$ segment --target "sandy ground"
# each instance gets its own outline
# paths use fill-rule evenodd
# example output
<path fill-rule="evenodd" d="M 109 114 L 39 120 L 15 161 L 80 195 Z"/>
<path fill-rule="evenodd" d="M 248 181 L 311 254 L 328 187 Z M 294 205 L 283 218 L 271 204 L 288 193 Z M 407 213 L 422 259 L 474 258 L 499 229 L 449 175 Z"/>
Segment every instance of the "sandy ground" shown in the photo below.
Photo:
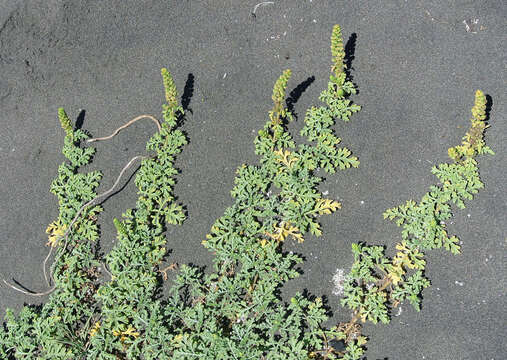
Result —
<path fill-rule="evenodd" d="M 181 96 L 185 90 L 186 121 L 181 128 L 191 141 L 176 162 L 181 171 L 174 191 L 189 213 L 184 225 L 168 231 L 169 262 L 211 265 L 211 256 L 200 244 L 216 218 L 232 203 L 230 192 L 237 166 L 257 163 L 252 139 L 267 119 L 273 83 L 286 67 L 294 72 L 289 84 L 296 120 L 289 129 L 300 130 L 307 107 L 319 104 L 318 95 L 326 87 L 330 66 L 330 35 L 333 24 L 341 24 L 354 80 L 361 92 L 352 99 L 364 107 L 348 124 L 338 123 L 334 129 L 344 142 L 361 160 L 360 168 L 329 175 L 321 173 L 326 179 L 320 189 L 344 204 L 340 212 L 322 218 L 324 237 L 307 239 L 303 245 L 287 244 L 287 248 L 305 254 L 304 274 L 283 289 L 284 297 L 305 289 L 316 295 L 324 295 L 334 315 L 333 322 L 349 317 L 333 293 L 333 277 L 338 269 L 349 270 L 352 262 L 350 243 L 360 241 L 392 247 L 400 238 L 400 229 L 382 219 L 382 211 L 411 199 L 418 200 L 437 179 L 430 174 L 431 165 L 446 161 L 447 148 L 458 144 L 467 128 L 475 90 L 482 89 L 492 101 L 487 141 L 497 155 L 480 158 L 480 171 L 486 187 L 465 210 L 456 212 L 448 231 L 461 237 L 463 254 L 455 257 L 441 250 L 428 253 L 427 275 L 433 283 L 424 293 L 423 309 L 419 314 L 404 304 L 389 325 L 366 326 L 364 332 L 370 337 L 368 359 L 505 359 L 505 302 L 506 198 L 505 194 L 506 106 L 506 2 L 499 1 L 278 1 L 255 8 L 258 1 L 234 1 L 10 1 L 0 1 L 0 247 L 0 274 L 35 291 L 45 290 L 41 264 L 47 252 L 44 228 L 57 217 L 57 200 L 48 190 L 62 160 L 63 133 L 57 119 L 57 108 L 63 106 L 74 121 L 80 116 L 81 126 L 95 136 L 107 135 L 131 118 L 144 113 L 159 115 L 164 98 L 159 68 L 166 67 L 172 72 Z M 155 130 L 150 122 L 138 123 L 111 141 L 97 144 L 98 153 L 90 169 L 103 169 L 105 176 L 99 192 L 109 188 L 128 159 L 144 152 L 145 141 Z M 103 204 L 106 210 L 101 219 L 102 249 L 107 253 L 115 243 L 112 219 L 135 204 L 136 192 L 132 179 L 121 192 Z M 8 307 L 19 310 L 24 303 L 39 303 L 42 299 L 21 295 L 2 284 L 0 288 L 0 310 Z"/>

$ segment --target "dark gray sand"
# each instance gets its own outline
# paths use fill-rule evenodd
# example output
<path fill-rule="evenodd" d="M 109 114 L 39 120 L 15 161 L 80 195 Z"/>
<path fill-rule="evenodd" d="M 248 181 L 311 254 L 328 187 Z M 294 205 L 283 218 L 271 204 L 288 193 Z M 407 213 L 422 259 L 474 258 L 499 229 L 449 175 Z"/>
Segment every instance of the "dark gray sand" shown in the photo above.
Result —
<path fill-rule="evenodd" d="M 333 24 L 341 24 L 355 83 L 361 92 L 351 99 L 364 107 L 348 124 L 337 123 L 336 133 L 361 161 L 360 167 L 335 174 L 316 173 L 327 178 L 320 189 L 344 204 L 341 211 L 321 218 L 323 237 L 308 237 L 303 245 L 286 244 L 286 248 L 303 253 L 307 261 L 302 265 L 303 275 L 283 288 L 284 297 L 307 288 L 312 294 L 325 296 L 334 314 L 333 322 L 349 318 L 333 291 L 332 279 L 338 268 L 348 272 L 352 262 L 351 243 L 362 241 L 391 247 L 400 240 L 400 228 L 382 219 L 382 211 L 411 199 L 418 200 L 437 179 L 430 172 L 432 165 L 447 161 L 447 148 L 458 144 L 468 127 L 475 89 L 481 89 L 493 99 L 486 141 L 497 154 L 478 159 L 485 187 L 465 210 L 457 211 L 448 228 L 462 240 L 462 256 L 453 256 L 443 250 L 427 252 L 427 274 L 433 285 L 424 291 L 423 310 L 418 314 L 406 303 L 387 325 L 366 325 L 363 332 L 370 337 L 367 359 L 504 359 L 506 355 L 505 279 L 506 221 L 506 64 L 507 5 L 501 1 L 279 1 L 255 8 L 259 1 L 18 1 L 0 0 L 0 230 L 0 275 L 9 280 L 14 279 L 33 291 L 46 290 L 41 265 L 47 253 L 45 227 L 57 217 L 57 199 L 47 190 L 62 160 L 63 133 L 57 118 L 57 108 L 63 106 L 74 122 L 81 113 L 80 122 L 94 136 L 104 136 L 139 114 L 160 116 L 164 95 L 159 68 L 166 67 L 172 72 L 181 97 L 187 84 L 186 121 L 181 127 L 190 140 L 175 164 L 181 170 L 175 190 L 179 202 L 185 205 L 189 215 L 183 226 L 168 230 L 168 247 L 173 252 L 167 261 L 211 265 L 211 256 L 200 244 L 216 218 L 233 202 L 229 194 L 238 165 L 258 163 L 252 140 L 267 120 L 273 84 L 285 68 L 293 70 L 288 92 L 302 84 L 302 90 L 292 101 L 297 120 L 289 129 L 300 130 L 307 107 L 319 104 L 318 95 L 326 87 L 330 69 L 330 37 Z M 90 169 L 102 169 L 105 175 L 99 193 L 109 188 L 129 159 L 144 152 L 145 142 L 155 130 L 152 122 L 138 122 L 109 142 L 97 143 L 98 153 Z M 103 252 L 108 252 L 115 243 L 112 219 L 135 204 L 136 190 L 132 178 L 122 191 L 104 203 L 101 225 Z M 0 309 L 20 309 L 23 303 L 40 303 L 43 299 L 22 295 L 0 284 Z"/>

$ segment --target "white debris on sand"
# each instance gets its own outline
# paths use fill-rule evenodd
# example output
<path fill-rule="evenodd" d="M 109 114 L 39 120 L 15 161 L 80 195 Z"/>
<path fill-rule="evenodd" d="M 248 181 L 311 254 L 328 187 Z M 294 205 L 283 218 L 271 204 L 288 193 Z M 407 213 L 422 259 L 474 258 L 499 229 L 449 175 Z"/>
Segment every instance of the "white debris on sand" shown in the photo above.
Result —
<path fill-rule="evenodd" d="M 337 268 L 335 274 L 332 279 L 334 286 L 332 293 L 337 296 L 339 297 L 343 295 L 344 293 L 344 285 L 346 278 L 344 271 L 344 269 Z"/>

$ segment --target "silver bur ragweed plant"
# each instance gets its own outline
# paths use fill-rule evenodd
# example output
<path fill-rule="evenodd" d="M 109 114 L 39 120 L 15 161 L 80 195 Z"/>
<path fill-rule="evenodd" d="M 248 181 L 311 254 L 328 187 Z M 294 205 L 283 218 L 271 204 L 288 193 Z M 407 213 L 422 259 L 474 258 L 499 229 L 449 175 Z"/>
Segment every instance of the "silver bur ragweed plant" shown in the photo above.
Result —
<path fill-rule="evenodd" d="M 327 330 L 322 324 L 329 319 L 321 298 L 296 294 L 286 303 L 280 297 L 280 289 L 285 282 L 299 276 L 296 266 L 303 261 L 300 255 L 282 252 L 284 240 L 304 241 L 306 234 L 323 235 L 317 217 L 330 214 L 341 208 L 339 201 L 326 198 L 316 189 L 322 179 L 312 173 L 318 167 L 329 173 L 358 166 L 359 162 L 346 147 L 338 147 L 340 140 L 331 129 L 337 118 L 346 121 L 361 108 L 349 99 L 357 90 L 345 71 L 343 42 L 340 27 L 336 24 L 331 36 L 332 66 L 327 89 L 321 93 L 320 100 L 326 105 L 307 109 L 301 134 L 308 143 L 296 145 L 287 129 L 287 123 L 294 119 L 284 104 L 291 71 L 286 69 L 275 83 L 272 97 L 274 105 L 263 128 L 255 139 L 255 153 L 261 157 L 258 165 L 238 166 L 231 195 L 235 200 L 214 223 L 202 243 L 214 255 L 212 272 L 204 273 L 199 267 L 173 264 L 162 269 L 166 253 L 166 225 L 182 224 L 186 216 L 181 204 L 176 203 L 172 191 L 177 171 L 172 165 L 188 139 L 177 127 L 184 115 L 171 74 L 161 69 L 167 104 L 163 105 L 163 123 L 149 115 L 138 116 L 107 137 L 90 139 L 86 133 L 74 127 L 63 109 L 58 110 L 59 119 L 66 134 L 63 153 L 70 162 L 61 165 L 50 189 L 59 199 L 60 215 L 47 229 L 50 251 L 44 263 L 44 273 L 50 290 L 38 293 L 25 291 L 5 281 L 13 289 L 35 296 L 49 295 L 48 301 L 40 306 L 25 306 L 17 316 L 8 308 L 5 327 L 0 329 L 0 358 L 12 359 L 358 359 L 363 355 L 367 337 L 361 335 L 359 320 L 389 322 L 389 309 L 406 300 L 419 307 L 421 290 L 430 284 L 423 274 L 425 264 L 423 251 L 439 247 L 458 252 L 457 238 L 448 238 L 443 221 L 451 216 L 448 201 L 461 205 L 482 187 L 477 171 L 476 155 L 491 152 L 482 139 L 485 126 L 485 97 L 477 92 L 471 128 L 461 145 L 448 151 L 455 163 L 433 168 L 443 185 L 433 187 L 418 205 L 414 202 L 386 211 L 385 215 L 403 227 L 403 239 L 396 247 L 398 252 L 393 259 L 385 258 L 383 247 L 353 244 L 355 262 L 345 284 L 345 295 L 342 304 L 353 311 L 351 320 Z M 112 188 L 98 196 L 95 192 L 102 175 L 98 172 L 80 173 L 79 168 L 91 162 L 95 149 L 80 144 L 109 139 L 134 122 L 145 118 L 154 121 L 158 130 L 146 144 L 147 155 L 133 157 L 122 170 Z M 135 208 L 126 210 L 120 219 L 113 219 L 119 241 L 104 259 L 99 258 L 93 248 L 99 236 L 96 220 L 101 210 L 101 202 L 113 193 L 123 173 L 138 160 L 142 160 L 135 179 L 139 197 Z M 178 271 L 166 297 L 161 299 L 157 296 L 168 270 Z M 46 263 L 54 248 L 56 254 L 47 277 Z M 101 270 L 108 276 L 102 279 Z"/>
<path fill-rule="evenodd" d="M 430 191 L 423 196 L 419 203 L 409 200 L 403 205 L 386 210 L 383 215 L 384 219 L 395 220 L 397 225 L 403 228 L 401 241 L 395 246 L 398 253 L 391 259 L 385 256 L 384 247 L 361 244 L 352 244 L 352 250 L 355 260 L 344 287 L 345 295 L 340 303 L 354 311 L 350 322 L 340 324 L 339 328 L 347 335 L 347 340 L 360 335 L 360 327 L 357 320 L 388 323 L 390 320 L 389 311 L 404 301 L 409 301 L 418 312 L 420 308 L 422 290 L 430 285 L 430 281 L 424 276 L 425 266 L 424 251 L 440 248 L 444 248 L 454 254 L 459 254 L 460 249 L 458 237 L 448 235 L 445 222 L 452 216 L 450 203 L 454 203 L 460 209 L 466 208 L 463 200 L 470 200 L 484 185 L 479 177 L 476 155 L 493 154 L 492 150 L 485 144 L 483 138 L 486 126 L 486 96 L 478 89 L 475 94 L 475 103 L 472 109 L 471 127 L 464 137 L 462 144 L 448 150 L 449 156 L 454 162 L 434 166 L 431 171 L 438 178 L 440 183 L 430 187 Z"/>

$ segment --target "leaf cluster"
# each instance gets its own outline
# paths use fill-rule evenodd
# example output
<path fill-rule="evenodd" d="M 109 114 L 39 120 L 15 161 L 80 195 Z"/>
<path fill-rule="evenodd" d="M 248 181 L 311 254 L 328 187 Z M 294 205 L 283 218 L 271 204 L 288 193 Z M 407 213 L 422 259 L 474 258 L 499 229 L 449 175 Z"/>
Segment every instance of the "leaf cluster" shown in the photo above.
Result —
<path fill-rule="evenodd" d="M 50 270 L 56 286 L 47 302 L 39 307 L 25 306 L 18 315 L 7 309 L 5 327 L 0 329 L 0 357 L 7 359 L 196 359 L 358 359 L 364 354 L 366 337 L 362 336 L 358 320 L 389 323 L 389 310 L 406 300 L 419 310 L 422 290 L 430 284 L 424 276 L 425 263 L 423 251 L 443 246 L 454 253 L 459 251 L 456 237 L 447 237 L 444 221 L 451 217 L 450 201 L 459 207 L 482 187 L 474 155 L 492 152 L 483 142 L 485 99 L 481 92 L 477 92 L 471 127 L 462 145 L 448 151 L 455 164 L 443 164 L 431 170 L 442 181 L 417 203 L 412 200 L 383 214 L 403 226 L 402 239 L 393 258 L 386 257 L 384 247 L 353 244 L 354 263 L 345 283 L 345 296 L 341 303 L 353 311 L 351 320 L 328 329 L 323 325 L 328 319 L 328 310 L 321 298 L 297 293 L 286 303 L 281 299 L 280 290 L 284 283 L 299 276 L 297 266 L 304 261 L 300 255 L 283 251 L 283 242 L 291 239 L 303 243 L 307 234 L 322 236 L 318 217 L 331 214 L 342 207 L 339 201 L 323 197 L 316 187 L 323 181 L 312 172 L 320 168 L 329 173 L 359 166 L 359 161 L 348 148 L 338 146 L 341 141 L 331 129 L 336 119 L 346 120 L 361 108 L 348 98 L 357 91 L 345 72 L 343 41 L 340 27 L 336 24 L 331 36 L 332 70 L 328 85 L 319 98 L 326 105 L 308 108 L 301 133 L 308 143 L 296 145 L 287 129 L 287 124 L 294 117 L 283 105 L 291 72 L 287 69 L 274 84 L 273 107 L 263 128 L 255 139 L 255 153 L 261 157 L 258 165 L 242 165 L 238 167 L 231 192 L 234 202 L 213 224 L 202 244 L 213 253 L 213 269 L 207 273 L 197 266 L 181 265 L 164 299 L 159 297 L 165 272 L 161 268 L 166 256 L 166 225 L 181 225 L 186 217 L 183 205 L 177 203 L 173 191 L 177 170 L 172 165 L 188 140 L 177 127 L 184 114 L 171 73 L 163 68 L 161 72 L 166 101 L 162 108 L 163 124 L 149 140 L 145 149 L 150 153 L 141 163 L 134 180 L 139 193 L 135 208 L 127 209 L 120 219 L 113 219 L 118 242 L 102 260 L 92 246 L 100 236 L 96 222 L 102 208 L 94 203 L 81 211 L 84 205 L 97 198 L 95 191 L 102 176 L 100 172 L 79 173 L 79 168 L 91 162 L 95 148 L 79 146 L 89 136 L 74 127 L 64 110 L 59 108 L 58 114 L 65 136 L 63 152 L 68 161 L 59 166 L 57 178 L 52 182 L 50 190 L 59 199 L 59 217 L 48 226 L 48 244 L 58 252 Z M 110 270 L 107 280 L 100 277 L 100 266 Z"/>
<path fill-rule="evenodd" d="M 342 76 L 330 75 L 329 91 L 320 96 L 329 106 L 314 107 L 308 112 L 302 134 L 317 144 L 296 146 L 285 126 L 292 116 L 283 104 L 291 72 L 287 69 L 275 83 L 272 97 L 274 104 L 264 129 L 255 140 L 256 153 L 261 156 L 261 166 L 243 165 L 238 168 L 232 195 L 235 201 L 213 225 L 202 244 L 215 254 L 213 273 L 207 274 L 197 267 L 182 265 L 165 301 L 156 299 L 161 283 L 160 266 L 165 256 L 165 224 L 181 224 L 185 218 L 182 205 L 176 203 L 172 191 L 176 171 L 173 166 L 175 158 L 187 141 L 183 133 L 176 129 L 178 119 L 185 115 L 178 103 L 176 87 L 169 71 L 161 69 L 167 104 L 163 105 L 163 122 L 159 131 L 150 138 L 145 149 L 152 154 L 142 161 L 135 179 L 139 197 L 135 208 L 126 210 L 120 219 L 114 219 L 118 242 L 102 262 L 92 250 L 92 243 L 98 239 L 97 216 L 103 209 L 98 205 L 89 206 L 82 211 L 83 205 L 98 197 L 95 191 L 102 176 L 99 172 L 79 173 L 78 169 L 90 162 L 95 150 L 91 147 L 80 147 L 79 142 L 88 138 L 80 129 L 73 129 L 70 119 L 62 108 L 57 113 L 66 133 L 63 152 L 70 163 L 62 163 L 50 190 L 59 198 L 60 216 L 48 226 L 49 245 L 57 249 L 58 254 L 51 269 L 55 279 L 55 290 L 42 308 L 24 307 L 18 316 L 8 309 L 5 331 L 0 331 L 0 356 L 21 359 L 134 359 L 241 358 L 298 359 L 306 357 L 332 359 L 338 358 L 331 342 L 345 337 L 338 329 L 324 330 L 321 325 L 328 318 L 322 300 L 296 294 L 287 305 L 281 301 L 279 291 L 284 282 L 299 276 L 296 266 L 303 261 L 299 255 L 282 253 L 280 244 L 289 237 L 303 242 L 306 231 L 318 236 L 322 234 L 316 217 L 334 212 L 342 205 L 337 201 L 323 198 L 316 188 L 321 180 L 311 172 L 319 166 L 328 172 L 359 166 L 349 149 L 335 147 L 340 141 L 331 130 L 335 117 L 347 120 L 351 113 L 360 109 L 344 97 L 355 92 L 355 87 Z M 99 283 L 99 265 L 109 268 L 109 279 Z M 333 31 L 333 42 L 342 43 L 341 34 Z M 334 63 L 344 60 L 333 50 Z M 269 196 L 274 188 L 278 189 L 277 195 Z M 352 353 L 357 353 L 352 342 L 350 346 Z"/>
<path fill-rule="evenodd" d="M 384 247 L 361 244 L 353 244 L 354 263 L 344 285 L 344 297 L 340 303 L 353 311 L 352 320 L 342 325 L 347 329 L 351 329 L 359 319 L 363 322 L 367 321 L 389 323 L 391 310 L 407 299 L 419 312 L 422 295 L 422 290 L 431 284 L 424 274 L 426 264 L 423 251 L 444 247 L 444 248 L 454 254 L 460 253 L 459 240 L 456 236 L 449 237 L 446 228 L 446 221 L 451 218 L 451 202 L 461 209 L 465 208 L 464 200 L 469 200 L 484 186 L 479 177 L 475 155 L 493 152 L 483 144 L 483 131 L 487 127 L 484 122 L 486 118 L 485 97 L 481 90 L 477 90 L 475 98 L 475 104 L 472 110 L 473 115 L 471 128 L 464 138 L 463 145 L 449 149 L 449 154 L 454 163 L 445 163 L 433 167 L 431 171 L 439 179 L 440 184 L 431 186 L 429 192 L 424 195 L 419 203 L 409 199 L 405 204 L 386 210 L 383 215 L 384 219 L 395 220 L 396 224 L 402 228 L 402 241 L 396 245 L 397 254 L 392 258 L 386 257 Z"/>

